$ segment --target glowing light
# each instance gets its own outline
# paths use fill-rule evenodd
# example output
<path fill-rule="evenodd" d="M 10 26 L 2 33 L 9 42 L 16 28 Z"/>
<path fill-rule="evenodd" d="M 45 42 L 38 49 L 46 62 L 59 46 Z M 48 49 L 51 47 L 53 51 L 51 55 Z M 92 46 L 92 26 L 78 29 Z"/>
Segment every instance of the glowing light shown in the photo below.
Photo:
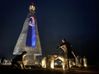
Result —
<path fill-rule="evenodd" d="M 54 59 L 52 59 L 51 62 L 50 66 L 52 70 L 53 68 L 54 70 Z"/>
<path fill-rule="evenodd" d="M 62 62 L 62 67 L 64 71 L 65 69 L 65 59 L 62 57 L 58 57 L 58 60 L 59 58 Z"/>
<path fill-rule="evenodd" d="M 84 57 L 83 59 L 84 67 L 87 67 L 87 59 Z"/>
<path fill-rule="evenodd" d="M 41 62 L 41 64 L 42 68 L 46 68 L 46 57 L 44 57 Z"/>
<path fill-rule="evenodd" d="M 70 69 L 72 66 L 72 62 L 73 61 L 69 60 L 69 65 Z"/>
<path fill-rule="evenodd" d="M 63 70 L 65 70 L 65 63 L 63 61 L 62 66 Z"/>
<path fill-rule="evenodd" d="M 87 64 L 84 64 L 84 67 L 87 67 Z"/>
<path fill-rule="evenodd" d="M 26 55 L 24 55 L 22 59 L 22 61 L 25 67 L 26 64 L 27 66 L 28 60 L 25 59 Z"/>
<path fill-rule="evenodd" d="M 27 65 L 28 61 L 29 60 L 24 60 L 23 62 L 24 66 Z"/>
<path fill-rule="evenodd" d="M 56 58 L 55 54 L 51 59 L 51 61 L 50 65 L 51 69 L 54 69 L 55 62 L 54 61 L 58 59 L 62 61 L 61 64 L 64 71 L 65 69 L 65 59 L 63 57 L 57 56 Z M 58 63 L 57 64 L 58 66 Z"/>

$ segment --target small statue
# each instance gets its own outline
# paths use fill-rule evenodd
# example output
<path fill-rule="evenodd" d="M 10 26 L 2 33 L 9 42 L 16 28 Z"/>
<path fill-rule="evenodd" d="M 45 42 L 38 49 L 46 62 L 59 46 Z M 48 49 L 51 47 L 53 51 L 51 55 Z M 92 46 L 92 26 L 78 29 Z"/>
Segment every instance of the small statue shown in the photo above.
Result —
<path fill-rule="evenodd" d="M 86 59 L 84 55 L 83 62 L 83 66 L 86 67 L 87 67 L 87 57 Z"/>

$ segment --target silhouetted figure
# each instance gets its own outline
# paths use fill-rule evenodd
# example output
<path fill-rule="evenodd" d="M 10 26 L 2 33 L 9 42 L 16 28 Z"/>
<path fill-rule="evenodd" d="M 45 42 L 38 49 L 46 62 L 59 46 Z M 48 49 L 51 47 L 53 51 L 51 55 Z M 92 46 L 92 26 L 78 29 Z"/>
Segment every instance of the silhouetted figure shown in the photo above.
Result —
<path fill-rule="evenodd" d="M 21 53 L 23 54 L 17 55 L 12 59 L 12 66 L 15 67 L 20 68 L 24 68 L 24 65 L 22 60 L 24 55 L 28 52 L 25 51 L 23 52 Z"/>
<path fill-rule="evenodd" d="M 67 70 L 68 68 L 69 70 L 69 58 L 70 58 L 72 54 L 71 53 L 72 49 L 71 45 L 66 39 L 62 39 L 60 43 L 59 44 L 58 48 L 62 49 L 63 51 L 62 55 L 63 55 L 64 58 L 68 60 Z"/>
<path fill-rule="evenodd" d="M 5 58 L 3 57 L 2 56 L 1 63 L 3 63 Z"/>
<path fill-rule="evenodd" d="M 5 57 L 2 57 L 1 60 L 1 65 L 4 63 Z"/>
<path fill-rule="evenodd" d="M 63 55 L 66 59 L 67 58 L 69 57 L 68 53 L 69 54 L 71 50 L 71 46 L 69 42 L 65 39 L 62 39 L 58 46 L 58 48 L 62 49 L 63 51 Z"/>

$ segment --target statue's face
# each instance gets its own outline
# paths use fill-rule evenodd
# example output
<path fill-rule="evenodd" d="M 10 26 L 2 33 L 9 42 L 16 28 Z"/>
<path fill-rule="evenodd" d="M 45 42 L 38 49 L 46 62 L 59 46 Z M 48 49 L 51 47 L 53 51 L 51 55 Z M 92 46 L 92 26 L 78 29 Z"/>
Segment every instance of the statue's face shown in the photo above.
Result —
<path fill-rule="evenodd" d="M 35 11 L 35 6 L 34 5 L 30 5 L 29 8 L 30 13 L 31 12 Z"/>
<path fill-rule="evenodd" d="M 63 43 L 66 41 L 62 40 Z"/>

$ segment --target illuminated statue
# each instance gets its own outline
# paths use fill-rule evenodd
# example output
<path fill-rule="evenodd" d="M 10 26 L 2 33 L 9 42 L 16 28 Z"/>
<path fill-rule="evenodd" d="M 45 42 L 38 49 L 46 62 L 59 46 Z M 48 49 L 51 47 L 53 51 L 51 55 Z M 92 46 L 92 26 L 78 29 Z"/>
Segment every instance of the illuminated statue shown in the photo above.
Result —
<path fill-rule="evenodd" d="M 69 42 L 67 41 L 65 40 L 67 39 L 62 39 L 60 45 L 59 43 L 59 48 L 63 50 L 64 54 L 63 52 L 63 55 L 67 60 L 68 56 L 68 51 L 70 50 L 71 46 Z"/>
<path fill-rule="evenodd" d="M 47 57 L 44 57 L 41 62 L 42 69 L 43 68 L 49 68 L 53 69 L 58 68 L 54 66 L 60 66 L 61 65 L 63 70 L 67 69 L 66 68 L 67 61 L 64 57 L 56 55 L 51 55 L 47 60 Z M 59 62 L 60 60 L 61 62 L 60 63 L 62 64 L 59 64 Z M 55 63 L 56 63 L 56 64 L 55 65 Z"/>
<path fill-rule="evenodd" d="M 46 68 L 46 57 L 44 57 L 41 62 L 41 64 L 42 68 Z"/>
<path fill-rule="evenodd" d="M 69 56 L 68 55 L 71 48 L 71 46 L 69 42 L 67 41 L 65 40 L 67 39 L 62 39 L 60 45 L 59 43 L 59 48 L 63 50 L 63 57 L 68 60 L 67 69 L 69 69 Z"/>
<path fill-rule="evenodd" d="M 87 67 L 87 57 L 86 59 L 84 55 L 83 62 L 83 66 L 86 67 Z"/>
<path fill-rule="evenodd" d="M 13 55 L 16 55 L 21 54 L 22 51 L 26 51 L 27 52 L 24 58 L 24 60 L 25 62 L 26 60 L 25 65 L 34 65 L 35 63 L 36 62 L 37 62 L 36 56 L 42 55 L 40 41 L 39 35 L 38 31 L 36 18 L 35 15 L 35 9 L 36 9 L 34 5 L 32 3 L 29 7 L 29 13 L 24 23 L 23 28 L 17 41 L 15 48 L 14 47 Z"/>

